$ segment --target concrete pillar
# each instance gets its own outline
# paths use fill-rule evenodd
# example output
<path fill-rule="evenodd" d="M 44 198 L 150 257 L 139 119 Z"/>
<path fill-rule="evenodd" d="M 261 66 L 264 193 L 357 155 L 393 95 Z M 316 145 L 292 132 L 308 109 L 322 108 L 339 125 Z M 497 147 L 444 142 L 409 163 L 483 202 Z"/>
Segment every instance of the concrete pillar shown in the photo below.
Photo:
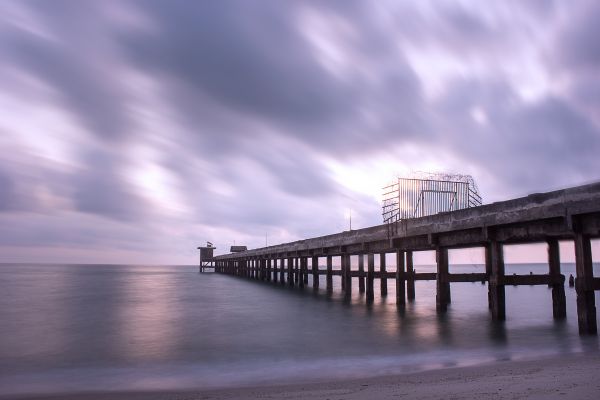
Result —
<path fill-rule="evenodd" d="M 593 285 L 593 270 L 591 244 L 589 236 L 579 233 L 575 233 L 576 276 L 575 285 L 577 295 L 577 306 L 579 334 L 597 334 L 597 326 L 595 300 L 595 295 Z"/>
<path fill-rule="evenodd" d="M 305 284 L 305 280 L 307 259 L 306 257 L 301 257 L 299 263 L 299 277 L 298 284 L 300 288 L 304 288 Z"/>
<path fill-rule="evenodd" d="M 365 281 L 364 260 L 364 255 L 359 253 L 358 258 L 358 267 L 359 275 L 358 279 L 359 285 L 359 293 L 364 293 L 365 291 Z"/>
<path fill-rule="evenodd" d="M 285 258 L 282 257 L 280 260 L 280 282 L 281 284 L 285 284 Z"/>
<path fill-rule="evenodd" d="M 313 284 L 313 288 L 318 290 L 319 286 L 319 276 L 318 261 L 318 257 L 313 255 L 312 260 L 312 268 Z"/>
<path fill-rule="evenodd" d="M 341 257 L 340 255 L 341 274 L 341 281 L 340 279 L 341 286 L 341 290 L 344 291 L 345 291 L 345 286 L 346 282 L 344 276 L 345 278 L 345 265 L 343 259 L 343 254 Z"/>
<path fill-rule="evenodd" d="M 329 293 L 333 290 L 332 280 L 333 282 L 332 267 L 332 256 L 327 255 L 326 260 L 326 269 L 327 267 L 326 274 L 326 288 Z"/>
<path fill-rule="evenodd" d="M 386 271 L 387 273 L 386 266 L 386 253 L 381 253 L 380 256 L 380 267 L 381 277 L 380 281 L 381 287 L 381 293 L 382 297 L 387 295 L 387 280 Z"/>
<path fill-rule="evenodd" d="M 561 278 L 560 257 L 558 240 L 553 238 L 547 240 L 548 246 L 548 251 L 549 273 L 552 280 L 553 317 L 556 319 L 562 319 L 566 318 L 566 299 L 564 287 L 564 282 Z"/>
<path fill-rule="evenodd" d="M 436 250 L 437 273 L 436 278 L 436 310 L 439 312 L 447 312 L 447 306 L 450 301 L 450 287 L 448 273 L 449 275 L 448 248 L 438 247 Z"/>
<path fill-rule="evenodd" d="M 366 299 L 367 303 L 372 303 L 374 299 L 374 254 L 370 253 L 367 256 L 367 266 L 366 289 Z"/>
<path fill-rule="evenodd" d="M 487 277 L 488 285 L 488 307 L 491 313 L 492 307 L 492 295 L 491 286 L 490 282 L 492 274 L 492 252 L 491 245 L 487 244 L 484 249 L 485 251 L 485 272 Z"/>
<path fill-rule="evenodd" d="M 288 262 L 287 269 L 288 272 L 287 279 L 289 286 L 294 286 L 294 259 L 292 258 L 288 258 Z"/>
<path fill-rule="evenodd" d="M 300 261 L 299 257 L 294 257 L 294 279 L 296 283 L 299 283 L 300 279 Z"/>
<path fill-rule="evenodd" d="M 415 272 L 413 262 L 413 251 L 406 251 L 406 262 L 407 276 L 406 274 L 407 280 L 406 282 L 407 286 L 407 299 L 410 303 L 410 301 L 414 301 L 415 297 Z"/>
<path fill-rule="evenodd" d="M 271 281 L 271 260 L 270 258 L 265 260 L 266 272 L 266 281 L 269 282 Z"/>
<path fill-rule="evenodd" d="M 348 254 L 343 254 L 341 257 L 342 269 L 343 273 L 342 278 L 345 284 L 345 299 L 348 300 L 351 298 L 352 290 L 351 262 L 351 256 Z"/>
<path fill-rule="evenodd" d="M 277 283 L 278 281 L 278 271 L 277 258 L 273 258 L 272 261 L 272 270 L 273 276 L 272 278 L 274 283 Z"/>
<path fill-rule="evenodd" d="M 401 306 L 405 305 L 405 265 L 404 251 L 398 250 L 397 249 L 396 256 L 396 304 Z"/>
<path fill-rule="evenodd" d="M 308 286 L 308 257 L 304 257 L 303 270 L 303 281 L 305 286 Z"/>
<path fill-rule="evenodd" d="M 501 283 L 505 273 L 505 269 L 503 257 L 503 244 L 493 240 L 489 245 L 489 253 L 491 272 L 489 283 L 489 293 L 492 316 L 493 320 L 502 321 L 506 319 L 505 304 L 505 286 Z"/>

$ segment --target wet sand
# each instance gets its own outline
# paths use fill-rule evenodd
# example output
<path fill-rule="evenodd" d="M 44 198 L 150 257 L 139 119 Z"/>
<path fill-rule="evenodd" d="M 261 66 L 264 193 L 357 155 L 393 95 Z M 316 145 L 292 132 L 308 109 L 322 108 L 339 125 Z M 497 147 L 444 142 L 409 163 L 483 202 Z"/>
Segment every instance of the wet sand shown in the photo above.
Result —
<path fill-rule="evenodd" d="M 536 360 L 518 361 L 503 361 L 484 365 L 433 370 L 410 374 L 330 382 L 319 382 L 290 385 L 239 388 L 215 390 L 185 390 L 174 392 L 113 392 L 19 396 L 18 399 L 71 400 L 75 399 L 92 400 L 106 399 L 111 400 L 180 400 L 209 399 L 220 400 L 243 399 L 327 399 L 332 400 L 341 399 L 356 400 L 397 398 L 420 399 L 592 399 L 600 399 L 600 353 L 591 354 L 573 354 Z M 0 395 L 0 399 L 10 398 Z"/>

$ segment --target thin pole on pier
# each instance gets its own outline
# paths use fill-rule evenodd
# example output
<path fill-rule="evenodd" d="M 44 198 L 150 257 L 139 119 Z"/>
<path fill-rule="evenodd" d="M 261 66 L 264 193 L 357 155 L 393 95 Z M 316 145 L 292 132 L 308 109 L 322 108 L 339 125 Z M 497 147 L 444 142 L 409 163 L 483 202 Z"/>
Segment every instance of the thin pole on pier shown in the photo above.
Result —
<path fill-rule="evenodd" d="M 364 255 L 359 253 L 358 258 L 358 269 L 359 275 L 358 279 L 359 283 L 359 293 L 364 293 L 365 291 L 365 281 L 364 260 Z"/>
<path fill-rule="evenodd" d="M 593 285 L 594 278 L 593 273 L 592 255 L 590 237 L 581 233 L 575 233 L 576 279 L 575 286 L 577 294 L 577 302 L 578 324 L 580 334 L 597 334 L 597 326 L 595 300 L 595 295 Z"/>
<path fill-rule="evenodd" d="M 313 256 L 312 259 L 312 266 L 313 284 L 313 288 L 318 290 L 319 286 L 319 273 L 318 262 L 319 258 L 317 256 Z"/>
<path fill-rule="evenodd" d="M 381 295 L 382 297 L 387 296 L 388 291 L 387 282 L 386 258 L 386 253 L 381 253 L 380 256 L 380 271 L 381 275 L 380 280 Z"/>
<path fill-rule="evenodd" d="M 406 254 L 407 281 L 407 301 L 414 301 L 415 297 L 415 282 L 414 277 L 415 279 L 414 272 L 415 274 L 413 263 L 413 251 L 407 251 Z"/>
<path fill-rule="evenodd" d="M 402 306 L 406 305 L 405 304 L 405 260 L 404 256 L 405 252 L 397 249 L 396 254 L 396 304 Z"/>
<path fill-rule="evenodd" d="M 366 291 L 366 300 L 369 304 L 373 302 L 374 298 L 374 254 L 370 253 L 367 256 L 367 268 Z"/>
<path fill-rule="evenodd" d="M 450 302 L 450 286 L 448 274 L 449 274 L 448 249 L 443 247 L 438 247 L 436 251 L 437 274 L 436 275 L 436 310 L 443 313 L 447 311 L 447 306 Z"/>
<path fill-rule="evenodd" d="M 332 275 L 332 256 L 328 255 L 326 258 L 326 288 L 328 292 L 331 292 L 333 288 Z"/>
<path fill-rule="evenodd" d="M 561 274 L 560 258 L 560 254 L 558 240 L 554 238 L 547 239 L 548 249 L 548 254 L 549 272 L 551 281 L 553 308 L 553 317 L 556 319 L 562 319 L 566 318 L 566 299 L 564 287 L 564 278 Z"/>

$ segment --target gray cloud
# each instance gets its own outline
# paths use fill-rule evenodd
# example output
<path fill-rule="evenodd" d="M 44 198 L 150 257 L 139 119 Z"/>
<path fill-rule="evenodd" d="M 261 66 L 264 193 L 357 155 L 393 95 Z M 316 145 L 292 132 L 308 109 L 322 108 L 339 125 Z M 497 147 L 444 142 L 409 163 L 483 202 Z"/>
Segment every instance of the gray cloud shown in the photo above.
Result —
<path fill-rule="evenodd" d="M 56 160 L 29 148 L 30 141 L 45 141 L 11 119 L 0 126 L 15 138 L 28 138 L 10 146 L 15 153 L 0 162 L 0 225 L 5 226 L 21 218 L 23 228 L 14 236 L 9 229 L 0 230 L 0 243 L 27 246 L 122 246 L 137 251 L 174 250 L 198 239 L 224 233 L 260 246 L 265 232 L 280 232 L 282 240 L 345 229 L 344 210 L 353 207 L 357 223 L 367 225 L 379 223 L 379 205 L 369 193 L 357 193 L 338 183 L 329 162 L 352 165 L 361 160 L 397 157 L 399 165 L 406 162 L 398 148 L 408 147 L 437 160 L 445 153 L 494 182 L 480 182 L 492 199 L 573 184 L 595 178 L 600 139 L 597 117 L 598 51 L 596 18 L 599 8 L 592 2 L 581 2 L 567 14 L 571 20 L 560 22 L 561 2 L 507 2 L 465 5 L 433 2 L 418 7 L 412 2 L 372 3 L 362 2 L 231 1 L 215 2 L 154 1 L 104 2 L 91 5 L 75 2 L 10 2 L 31 19 L 5 20 L 0 32 L 0 49 L 5 55 L 0 63 L 0 77 L 22 74 L 47 86 L 51 92 L 37 93 L 35 84 L 21 88 L 31 97 L 66 115 L 63 122 L 78 133 L 61 139 L 76 150 L 72 160 Z M 566 86 L 547 84 L 536 98 L 523 98 L 514 72 L 534 61 L 538 72 L 565 77 Z M 0 83 L 6 93 L 20 93 L 20 80 Z M 424 91 L 432 76 L 440 80 L 438 93 Z M 18 156 L 28 161 L 17 165 Z"/>

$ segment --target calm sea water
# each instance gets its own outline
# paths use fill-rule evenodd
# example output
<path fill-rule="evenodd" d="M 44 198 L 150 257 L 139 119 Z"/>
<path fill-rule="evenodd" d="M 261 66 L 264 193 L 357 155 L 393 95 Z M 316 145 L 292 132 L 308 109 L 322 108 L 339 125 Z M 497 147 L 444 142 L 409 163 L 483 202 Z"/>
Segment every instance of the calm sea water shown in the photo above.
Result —
<path fill-rule="evenodd" d="M 416 300 L 400 313 L 395 306 L 393 279 L 388 281 L 389 298 L 380 298 L 377 280 L 375 304 L 366 306 L 355 279 L 352 303 L 344 303 L 336 277 L 334 295 L 308 288 L 302 290 L 209 273 L 199 274 L 195 266 L 32 265 L 0 265 L 0 394 L 110 390 L 159 390 L 287 383 L 308 380 L 325 380 L 417 371 L 424 369 L 583 351 L 599 351 L 598 338 L 578 336 L 574 289 L 566 287 L 568 320 L 556 323 L 552 318 L 551 290 L 544 286 L 506 287 L 507 322 L 493 324 L 488 311 L 486 286 L 479 283 L 452 283 L 452 303 L 447 314 L 440 318 L 435 311 L 435 282 L 416 282 Z M 548 267 L 543 264 L 507 265 L 507 273 L 544 273 Z M 483 265 L 451 266 L 451 272 L 482 272 Z M 563 264 L 563 274 L 574 273 L 574 264 Z M 417 272 L 434 271 L 434 266 L 417 266 Z M 596 301 L 600 310 L 600 298 L 597 292 Z"/>

